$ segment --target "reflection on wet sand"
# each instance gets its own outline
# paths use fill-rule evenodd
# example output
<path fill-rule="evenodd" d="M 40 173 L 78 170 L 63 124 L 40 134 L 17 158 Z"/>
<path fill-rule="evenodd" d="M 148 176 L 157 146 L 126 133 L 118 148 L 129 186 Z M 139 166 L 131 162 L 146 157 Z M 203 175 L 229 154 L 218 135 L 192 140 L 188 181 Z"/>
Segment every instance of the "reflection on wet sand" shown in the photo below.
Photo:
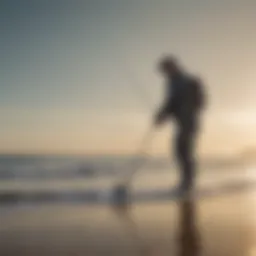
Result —
<path fill-rule="evenodd" d="M 178 220 L 177 241 L 177 256 L 199 256 L 201 251 L 200 244 L 200 234 L 197 225 L 197 215 L 196 202 L 192 199 L 183 199 L 178 202 Z M 134 245 L 138 250 L 139 255 L 143 256 L 147 256 L 158 255 L 157 245 L 156 247 L 151 244 L 147 244 L 145 240 L 140 234 L 140 231 L 134 219 L 132 214 L 132 210 L 130 205 L 122 205 L 114 208 L 116 214 L 118 218 L 122 223 L 126 233 L 133 239 Z M 172 230 L 169 232 L 173 232 Z"/>
<path fill-rule="evenodd" d="M 197 219 L 196 202 L 195 202 L 191 199 L 183 199 L 179 204 L 179 231 L 178 238 L 179 250 L 178 255 L 181 256 L 198 256 L 200 253 L 200 236 L 197 225 Z"/>
<path fill-rule="evenodd" d="M 150 249 L 151 246 L 146 243 L 143 239 L 139 232 L 139 229 L 132 215 L 132 210 L 130 205 L 119 205 L 121 206 L 114 207 L 115 214 L 116 214 L 118 218 L 122 223 L 126 233 L 131 237 L 134 243 L 134 245 L 137 249 L 139 255 L 142 256 L 146 256 L 153 255 Z"/>

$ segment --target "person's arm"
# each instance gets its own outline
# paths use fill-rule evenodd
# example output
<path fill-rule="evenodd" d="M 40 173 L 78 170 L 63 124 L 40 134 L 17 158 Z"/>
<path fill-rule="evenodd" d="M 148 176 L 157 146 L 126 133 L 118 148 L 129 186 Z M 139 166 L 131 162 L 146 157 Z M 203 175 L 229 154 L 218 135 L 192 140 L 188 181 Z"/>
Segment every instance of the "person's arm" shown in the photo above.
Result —
<path fill-rule="evenodd" d="M 164 122 L 167 118 L 171 116 L 174 110 L 175 102 L 175 100 L 174 93 L 169 91 L 171 90 L 168 88 L 164 101 L 162 105 L 158 111 L 155 118 L 155 124 L 158 125 Z"/>

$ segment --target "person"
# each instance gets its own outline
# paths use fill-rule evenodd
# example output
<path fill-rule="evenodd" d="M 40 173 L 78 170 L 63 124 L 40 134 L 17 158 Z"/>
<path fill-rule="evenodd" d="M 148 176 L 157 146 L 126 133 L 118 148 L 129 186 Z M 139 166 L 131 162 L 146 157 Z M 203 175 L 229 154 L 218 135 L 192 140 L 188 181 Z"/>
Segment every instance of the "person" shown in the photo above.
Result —
<path fill-rule="evenodd" d="M 196 163 L 195 158 L 195 141 L 199 130 L 200 114 L 205 105 L 205 97 L 202 83 L 199 78 L 196 77 L 189 74 L 183 69 L 175 58 L 171 56 L 167 56 L 161 60 L 158 66 L 160 73 L 163 74 L 166 80 L 166 89 L 164 102 L 157 113 L 154 120 L 155 125 L 158 126 L 168 120 L 172 119 L 176 124 L 177 130 L 175 142 L 175 150 L 174 150 L 181 173 L 181 181 L 178 187 L 179 192 L 190 191 L 194 188 Z"/>

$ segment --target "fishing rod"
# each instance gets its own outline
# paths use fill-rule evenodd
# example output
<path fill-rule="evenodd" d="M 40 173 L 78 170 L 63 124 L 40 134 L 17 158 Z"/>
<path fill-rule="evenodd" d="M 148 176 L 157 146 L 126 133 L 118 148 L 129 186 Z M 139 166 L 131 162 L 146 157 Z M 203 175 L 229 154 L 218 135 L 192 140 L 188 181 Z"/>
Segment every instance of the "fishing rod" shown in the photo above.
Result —
<path fill-rule="evenodd" d="M 139 146 L 137 151 L 136 151 L 134 159 L 130 163 L 131 169 L 118 183 L 114 190 L 114 196 L 115 202 L 119 203 L 123 203 L 127 202 L 128 197 L 128 193 L 129 187 L 135 175 L 141 170 L 149 156 L 148 151 L 153 139 L 153 133 L 155 127 L 151 121 L 150 124 L 145 133 Z M 126 79 L 133 88 L 136 93 L 140 98 L 144 104 L 147 110 L 153 111 L 153 105 L 145 91 L 139 83 L 133 79 L 131 79 L 132 75 L 127 73 L 127 71 L 130 69 L 126 68 L 126 73 L 125 72 Z M 138 162 L 141 157 L 143 161 Z M 120 65 L 118 67 L 120 70 Z M 118 63 L 120 64 L 120 61 Z"/>

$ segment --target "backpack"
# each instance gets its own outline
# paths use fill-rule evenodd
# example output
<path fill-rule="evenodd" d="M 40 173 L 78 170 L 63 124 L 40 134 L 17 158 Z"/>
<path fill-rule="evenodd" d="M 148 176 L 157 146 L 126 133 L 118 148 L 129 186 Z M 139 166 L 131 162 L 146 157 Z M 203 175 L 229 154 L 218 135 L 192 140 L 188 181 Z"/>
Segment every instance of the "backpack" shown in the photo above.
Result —
<path fill-rule="evenodd" d="M 203 89 L 203 85 L 200 79 L 198 78 L 192 78 L 189 83 L 190 83 L 189 86 L 189 98 L 191 102 L 191 107 L 195 110 L 202 110 L 206 107 L 206 103 L 205 94 Z"/>

